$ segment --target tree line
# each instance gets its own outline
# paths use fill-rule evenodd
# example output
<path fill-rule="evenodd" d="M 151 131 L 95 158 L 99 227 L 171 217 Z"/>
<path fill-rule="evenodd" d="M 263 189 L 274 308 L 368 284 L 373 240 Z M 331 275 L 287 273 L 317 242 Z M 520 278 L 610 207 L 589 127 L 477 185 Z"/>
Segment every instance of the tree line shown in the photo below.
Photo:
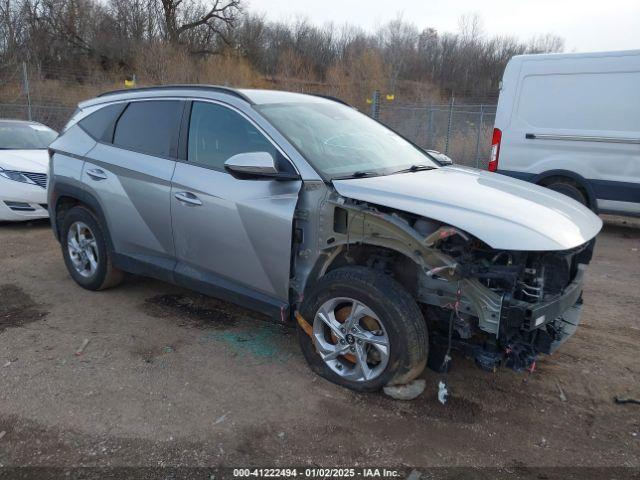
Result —
<path fill-rule="evenodd" d="M 477 14 L 461 16 L 457 32 L 440 32 L 428 26 L 418 26 L 399 17 L 391 19 L 373 32 L 355 26 L 317 25 L 305 19 L 287 22 L 271 20 L 245 9 L 241 0 L 0 0 L 0 74 L 25 61 L 32 65 L 46 78 L 85 81 L 87 77 L 111 78 L 132 74 L 149 83 L 180 81 L 224 81 L 241 86 L 271 86 L 336 94 L 360 104 L 372 89 L 405 94 L 413 100 L 449 96 L 483 98 L 495 96 L 502 73 L 509 58 L 517 54 L 563 51 L 562 38 L 547 34 L 525 41 L 512 37 L 487 35 Z"/>

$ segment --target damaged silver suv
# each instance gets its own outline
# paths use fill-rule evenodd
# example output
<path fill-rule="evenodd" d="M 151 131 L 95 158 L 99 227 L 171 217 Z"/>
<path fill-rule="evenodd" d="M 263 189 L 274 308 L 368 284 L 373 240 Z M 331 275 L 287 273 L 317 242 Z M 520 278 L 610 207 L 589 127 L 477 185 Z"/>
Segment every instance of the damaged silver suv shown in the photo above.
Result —
<path fill-rule="evenodd" d="M 82 287 L 96 291 L 118 284 L 126 272 L 158 278 L 264 312 L 284 322 L 296 321 L 302 352 L 314 371 L 331 381 L 362 392 L 411 381 L 424 369 L 429 355 L 453 348 L 474 359 L 479 366 L 490 371 L 503 364 L 518 369 L 530 368 L 539 353 L 550 354 L 573 333 L 580 319 L 584 274 L 602 221 L 578 202 L 550 190 L 493 173 L 447 165 L 380 124 L 335 99 L 291 93 L 206 86 L 165 86 L 107 93 L 81 104 L 58 139 L 51 145 L 48 202 L 52 226 L 71 276 Z"/>

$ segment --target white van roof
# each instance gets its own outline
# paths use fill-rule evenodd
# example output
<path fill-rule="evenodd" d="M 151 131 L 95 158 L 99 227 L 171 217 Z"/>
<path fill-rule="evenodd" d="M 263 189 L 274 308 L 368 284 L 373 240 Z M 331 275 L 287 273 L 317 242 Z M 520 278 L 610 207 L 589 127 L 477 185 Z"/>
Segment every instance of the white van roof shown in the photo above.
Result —
<path fill-rule="evenodd" d="M 543 60 L 556 59 L 560 60 L 565 59 L 590 58 L 599 57 L 610 57 L 633 56 L 640 56 L 640 50 L 636 49 L 634 50 L 611 51 L 599 52 L 567 53 L 528 54 L 518 55 L 511 58 L 510 62 L 525 60 Z"/>

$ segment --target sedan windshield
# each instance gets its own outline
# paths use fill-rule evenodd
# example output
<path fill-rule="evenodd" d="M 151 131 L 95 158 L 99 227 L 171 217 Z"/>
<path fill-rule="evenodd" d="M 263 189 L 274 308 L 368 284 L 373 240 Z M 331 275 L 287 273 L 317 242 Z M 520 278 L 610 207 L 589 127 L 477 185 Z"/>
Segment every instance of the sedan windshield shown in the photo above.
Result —
<path fill-rule="evenodd" d="M 338 103 L 330 102 L 284 103 L 259 105 L 255 106 L 299 151 L 323 176 L 331 179 L 380 175 L 384 175 L 400 171 L 409 171 L 416 168 L 435 168 L 439 165 L 424 152 L 382 125 L 352 108 Z"/>
<path fill-rule="evenodd" d="M 0 122 L 0 149 L 45 149 L 56 138 L 57 133 L 51 129 L 43 125 L 36 124 L 22 123 Z"/>

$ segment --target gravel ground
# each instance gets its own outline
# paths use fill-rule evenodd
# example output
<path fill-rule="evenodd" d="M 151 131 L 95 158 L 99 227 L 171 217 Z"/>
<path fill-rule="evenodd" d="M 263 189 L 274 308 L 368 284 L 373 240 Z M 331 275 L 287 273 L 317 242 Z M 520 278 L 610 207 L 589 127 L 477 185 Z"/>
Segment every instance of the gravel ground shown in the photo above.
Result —
<path fill-rule="evenodd" d="M 439 375 L 426 370 L 427 391 L 414 402 L 397 402 L 380 394 L 358 395 L 320 379 L 307 369 L 292 331 L 273 324 L 251 312 L 157 281 L 134 277 L 118 288 L 94 294 L 77 287 L 66 273 L 59 249 L 46 222 L 0 226 L 0 436 L 0 464 L 7 466 L 263 466 L 318 465 L 459 466 L 521 468 L 532 466 L 640 466 L 640 405 L 613 403 L 615 394 L 640 398 L 640 296 L 640 221 L 610 217 L 599 238 L 595 258 L 588 271 L 583 321 L 575 336 L 555 355 L 541 359 L 534 374 L 518 374 L 504 369 L 496 374 L 484 373 L 462 358 L 456 358 L 449 378 L 452 400 L 444 407 L 435 399 Z M 82 355 L 74 354 L 89 339 Z M 560 400 L 559 385 L 567 399 Z"/>

